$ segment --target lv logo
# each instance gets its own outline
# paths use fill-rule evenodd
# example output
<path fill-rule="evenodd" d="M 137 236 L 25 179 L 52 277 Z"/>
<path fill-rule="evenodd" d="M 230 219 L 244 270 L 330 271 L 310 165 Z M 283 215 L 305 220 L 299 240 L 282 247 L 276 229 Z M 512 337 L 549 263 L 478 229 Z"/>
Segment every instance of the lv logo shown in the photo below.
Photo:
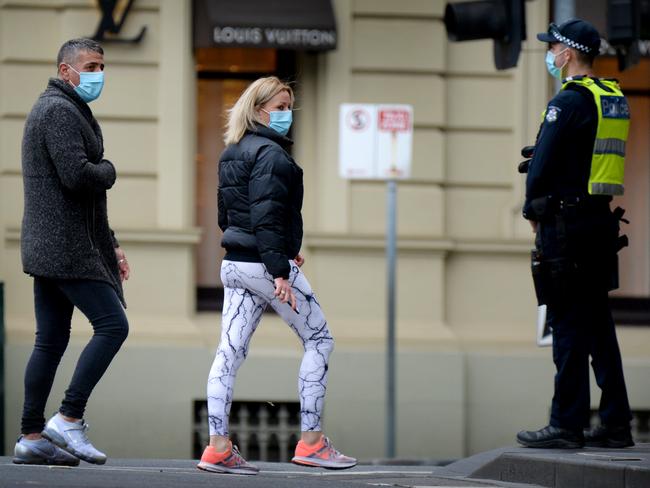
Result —
<path fill-rule="evenodd" d="M 143 38 L 147 30 L 147 26 L 143 26 L 138 35 L 130 39 L 118 38 L 116 36 L 121 30 L 133 5 L 134 0 L 129 0 L 123 11 L 120 19 L 116 23 L 115 16 L 115 11 L 118 6 L 119 0 L 97 0 L 102 13 L 102 16 L 96 32 L 92 38 L 97 41 L 104 42 L 133 43 L 139 43 Z M 109 34 L 108 38 L 105 34 Z"/>

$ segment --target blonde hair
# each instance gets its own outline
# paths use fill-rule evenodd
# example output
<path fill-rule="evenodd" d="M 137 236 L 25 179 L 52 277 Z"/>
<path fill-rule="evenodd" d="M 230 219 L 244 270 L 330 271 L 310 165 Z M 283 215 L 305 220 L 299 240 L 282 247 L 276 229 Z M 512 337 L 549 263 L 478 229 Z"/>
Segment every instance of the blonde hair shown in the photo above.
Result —
<path fill-rule="evenodd" d="M 292 88 L 275 76 L 259 78 L 249 86 L 242 94 L 232 108 L 228 110 L 228 117 L 224 139 L 225 145 L 238 143 L 243 137 L 247 130 L 254 130 L 256 123 L 262 123 L 257 111 L 265 104 L 280 92 L 285 91 L 289 93 L 292 106 L 294 102 L 294 96 Z"/>

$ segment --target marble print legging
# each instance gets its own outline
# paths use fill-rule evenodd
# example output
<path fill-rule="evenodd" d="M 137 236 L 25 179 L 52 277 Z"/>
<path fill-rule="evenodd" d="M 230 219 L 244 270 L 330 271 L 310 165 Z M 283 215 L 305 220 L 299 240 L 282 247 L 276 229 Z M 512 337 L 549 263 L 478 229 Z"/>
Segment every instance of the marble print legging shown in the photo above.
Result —
<path fill-rule="evenodd" d="M 301 408 L 301 431 L 320 431 L 323 406 L 327 381 L 328 361 L 334 342 L 321 309 L 305 276 L 292 260 L 289 281 L 297 300 L 297 311 L 292 310 L 289 304 L 283 304 L 274 295 L 275 287 L 273 278 L 262 263 L 237 262 L 224 260 L 221 267 L 221 277 L 224 287 L 224 301 L 220 342 L 209 375 L 207 387 L 209 424 L 210 435 L 228 435 L 228 419 L 230 411 L 236 374 L 247 355 L 250 342 L 266 307 L 270 305 L 292 329 L 303 343 L 304 353 L 299 372 L 298 385 Z"/>

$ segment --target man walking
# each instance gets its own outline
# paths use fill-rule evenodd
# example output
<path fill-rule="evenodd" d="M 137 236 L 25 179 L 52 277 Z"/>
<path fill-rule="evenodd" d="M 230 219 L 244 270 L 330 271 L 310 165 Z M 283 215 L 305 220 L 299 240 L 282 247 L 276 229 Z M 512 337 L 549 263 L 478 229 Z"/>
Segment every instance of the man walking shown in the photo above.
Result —
<path fill-rule="evenodd" d="M 524 214 L 536 232 L 536 248 L 533 261 L 533 275 L 539 303 L 547 305 L 548 322 L 553 332 L 553 357 L 557 370 L 549 425 L 537 431 L 521 431 L 516 438 L 523 446 L 547 448 L 579 448 L 585 445 L 620 448 L 634 445 L 630 430 L 631 416 L 615 328 L 608 302 L 608 291 L 617 287 L 617 251 L 627 243 L 619 235 L 619 224 L 623 213 L 622 209 L 610 210 L 612 195 L 622 195 L 625 151 L 630 119 L 628 104 L 616 81 L 596 78 L 591 65 L 599 52 L 600 36 L 592 24 L 574 18 L 559 26 L 551 24 L 547 33 L 538 34 L 538 39 L 549 44 L 546 62 L 549 73 L 563 81 L 562 89 L 548 104 L 527 175 Z M 602 392 L 599 410 L 601 426 L 582 432 L 589 426 L 590 414 L 589 362 L 590 355 L 597 383 Z"/>
<path fill-rule="evenodd" d="M 15 447 L 14 463 L 34 464 L 77 465 L 80 459 L 95 464 L 105 464 L 106 456 L 91 444 L 86 434 L 88 426 L 83 419 L 88 398 L 128 334 L 128 324 L 124 311 L 122 281 L 129 278 L 129 265 L 108 224 L 106 193 L 115 183 L 116 173 L 113 164 L 103 158 L 103 142 L 101 130 L 88 105 L 101 94 L 104 78 L 103 48 L 96 42 L 88 39 L 74 39 L 63 44 L 57 56 L 57 77 L 50 79 L 46 89 L 39 97 L 26 120 L 22 148 L 22 164 L 24 187 L 24 213 L 21 238 L 23 270 L 33 277 L 36 323 L 35 345 L 25 371 L 25 394 L 20 437 Z M 45 425 L 44 410 L 59 363 L 69 341 L 72 315 L 76 306 L 92 324 L 94 335 L 79 357 L 73 376 L 58 412 Z"/>

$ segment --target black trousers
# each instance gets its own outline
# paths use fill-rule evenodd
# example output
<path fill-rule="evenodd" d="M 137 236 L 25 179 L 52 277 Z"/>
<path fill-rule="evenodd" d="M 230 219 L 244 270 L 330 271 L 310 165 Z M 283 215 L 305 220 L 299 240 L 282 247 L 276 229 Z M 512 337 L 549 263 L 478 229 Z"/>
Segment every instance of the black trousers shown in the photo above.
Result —
<path fill-rule="evenodd" d="M 53 383 L 57 368 L 69 342 L 73 310 L 76 306 L 90 321 L 94 330 L 94 335 L 79 357 L 74 373 L 59 411 L 64 415 L 75 418 L 82 418 L 89 396 L 128 335 L 128 322 L 122 306 L 114 289 L 107 283 L 88 280 L 56 280 L 34 277 L 34 288 L 36 327 L 35 345 L 26 368 L 24 383 L 25 395 L 21 429 L 23 434 L 40 433 L 45 425 L 44 411 Z"/>
<path fill-rule="evenodd" d="M 613 426 L 628 426 L 631 416 L 620 354 L 614 324 L 609 307 L 607 291 L 586 290 L 575 293 L 570 299 L 558 304 L 548 306 L 548 319 L 553 331 L 553 359 L 556 367 L 555 386 L 552 404 L 550 425 L 575 430 L 580 430 L 589 425 L 590 413 L 589 359 L 590 358 L 596 381 L 602 392 L 599 409 L 602 424 Z"/>
<path fill-rule="evenodd" d="M 608 291 L 615 270 L 614 245 L 618 230 L 618 224 L 607 209 L 602 211 L 570 216 L 560 222 L 556 220 L 540 224 L 536 244 L 538 248 L 547 259 L 568 258 L 557 262 L 550 279 L 550 299 L 547 303 L 547 319 L 553 334 L 553 358 L 556 368 L 554 395 L 552 402 L 550 425 L 578 431 L 589 425 L 590 411 L 589 358 L 598 385 L 602 391 L 599 412 L 602 423 L 611 426 L 628 426 L 631 418 L 620 352 L 608 299 Z"/>

